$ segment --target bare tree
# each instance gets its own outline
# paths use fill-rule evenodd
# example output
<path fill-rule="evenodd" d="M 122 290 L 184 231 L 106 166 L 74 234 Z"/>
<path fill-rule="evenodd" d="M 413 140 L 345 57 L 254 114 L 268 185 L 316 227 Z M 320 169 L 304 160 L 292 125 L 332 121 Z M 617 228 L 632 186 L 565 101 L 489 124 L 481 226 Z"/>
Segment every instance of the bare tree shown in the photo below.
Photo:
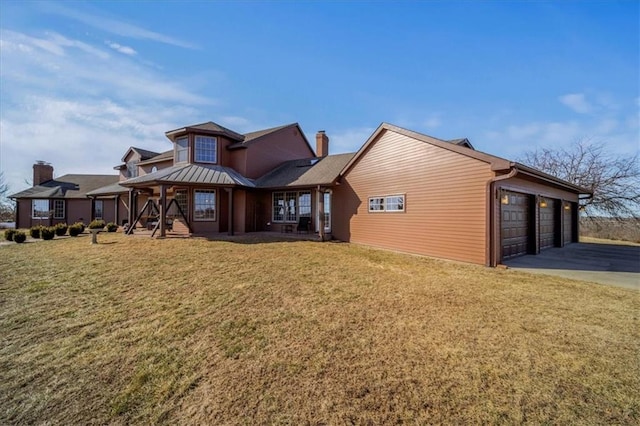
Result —
<path fill-rule="evenodd" d="M 9 187 L 5 180 L 3 172 L 0 172 L 0 221 L 13 221 L 15 214 L 15 205 L 13 201 L 7 198 L 9 194 Z"/>
<path fill-rule="evenodd" d="M 633 156 L 615 155 L 607 151 L 602 143 L 594 143 L 590 140 L 577 140 L 567 149 L 561 148 L 553 149 L 545 148 L 525 153 L 520 161 L 549 174 L 590 190 L 594 193 L 592 198 L 581 201 L 585 216 L 592 218 L 600 217 L 617 218 L 640 218 L 640 172 L 638 154 Z"/>

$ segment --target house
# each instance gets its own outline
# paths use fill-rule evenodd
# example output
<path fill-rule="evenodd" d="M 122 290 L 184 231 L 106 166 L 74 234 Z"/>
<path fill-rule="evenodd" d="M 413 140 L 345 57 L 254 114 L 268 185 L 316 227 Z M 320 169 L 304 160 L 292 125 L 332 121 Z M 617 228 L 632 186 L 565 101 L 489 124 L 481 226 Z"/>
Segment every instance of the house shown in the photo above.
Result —
<path fill-rule="evenodd" d="M 74 223 L 79 221 L 87 223 L 94 218 L 102 219 L 113 222 L 115 207 L 113 200 L 107 200 L 94 203 L 86 194 L 95 189 L 116 183 L 119 178 L 115 175 L 97 175 L 69 174 L 54 179 L 53 175 L 54 171 L 53 167 L 45 162 L 40 161 L 33 165 L 33 187 L 9 196 L 16 200 L 16 228 L 27 228 L 38 225 L 50 226 L 59 223 Z"/>
<path fill-rule="evenodd" d="M 131 147 L 116 168 L 121 173 L 114 181 L 83 193 L 93 199 L 91 217 L 111 210 L 114 222 L 134 224 L 126 232 L 134 232 L 136 226 L 150 225 L 161 238 L 169 232 L 186 234 L 221 233 L 235 234 L 262 231 L 290 232 L 294 229 L 317 233 L 322 240 L 330 238 L 412 253 L 494 266 L 509 258 L 529 253 L 535 254 L 549 247 L 560 247 L 578 240 L 578 200 L 590 192 L 522 164 L 477 151 L 467 139 L 442 140 L 385 123 L 381 124 L 356 153 L 329 155 L 329 139 L 323 130 L 316 134 L 314 150 L 297 123 L 241 134 L 212 122 L 172 129 L 164 134 L 173 146 L 169 150 L 159 153 Z M 21 192 L 14 198 L 25 198 Z"/>

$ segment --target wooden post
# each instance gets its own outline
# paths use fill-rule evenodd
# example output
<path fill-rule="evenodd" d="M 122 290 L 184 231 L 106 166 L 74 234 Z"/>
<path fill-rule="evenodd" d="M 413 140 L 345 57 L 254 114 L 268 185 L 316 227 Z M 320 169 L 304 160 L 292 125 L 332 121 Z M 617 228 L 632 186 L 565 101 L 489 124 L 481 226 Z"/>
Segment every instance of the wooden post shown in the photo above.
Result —
<path fill-rule="evenodd" d="M 114 222 L 116 225 L 117 227 L 119 220 L 118 214 L 119 200 L 119 195 L 115 195 L 114 198 Z"/>
<path fill-rule="evenodd" d="M 225 189 L 228 194 L 228 235 L 233 236 L 234 234 L 234 228 L 233 230 L 234 224 L 233 217 L 234 213 L 233 202 L 233 188 L 225 188 Z"/>
<path fill-rule="evenodd" d="M 134 201 L 135 203 L 134 196 L 134 189 L 130 187 L 128 194 L 128 213 L 127 218 L 129 229 L 133 226 L 135 217 L 134 214 Z"/>
<path fill-rule="evenodd" d="M 159 207 L 160 219 L 159 217 L 160 225 L 160 237 L 162 238 L 166 237 L 166 185 L 160 185 L 160 194 Z"/>

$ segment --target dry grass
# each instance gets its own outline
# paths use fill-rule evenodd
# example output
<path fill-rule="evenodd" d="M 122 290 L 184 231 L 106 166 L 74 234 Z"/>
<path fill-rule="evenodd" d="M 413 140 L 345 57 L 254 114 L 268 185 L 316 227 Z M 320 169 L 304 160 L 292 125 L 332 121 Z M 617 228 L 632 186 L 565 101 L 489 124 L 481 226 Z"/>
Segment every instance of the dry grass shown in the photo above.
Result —
<path fill-rule="evenodd" d="M 156 240 L 103 233 L 99 246 L 89 246 L 88 237 L 0 247 L 0 372 L 0 423 L 93 424 L 303 424 L 484 423 L 637 424 L 640 420 L 640 294 L 635 291 L 391 253 L 345 244 L 303 242 L 241 243 L 198 240 Z"/>

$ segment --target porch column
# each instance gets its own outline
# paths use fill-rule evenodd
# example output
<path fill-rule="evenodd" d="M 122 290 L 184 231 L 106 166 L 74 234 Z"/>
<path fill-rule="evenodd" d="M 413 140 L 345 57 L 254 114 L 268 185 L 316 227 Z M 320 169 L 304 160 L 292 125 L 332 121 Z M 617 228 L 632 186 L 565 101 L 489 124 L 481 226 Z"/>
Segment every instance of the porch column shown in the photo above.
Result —
<path fill-rule="evenodd" d="M 318 187 L 317 191 L 318 203 L 318 210 L 319 236 L 321 241 L 325 241 L 325 214 L 324 197 L 324 193 L 321 187 Z"/>
<path fill-rule="evenodd" d="M 233 188 L 225 188 L 225 189 L 228 194 L 228 235 L 233 236 L 234 234 L 234 228 L 233 230 L 234 225 L 233 216 L 234 216 L 233 197 Z"/>
<path fill-rule="evenodd" d="M 134 208 L 134 189 L 130 187 L 128 194 L 128 214 L 127 216 L 128 226 L 131 227 L 133 226 L 133 222 L 135 218 L 134 213 L 135 215 Z"/>
<path fill-rule="evenodd" d="M 160 185 L 160 195 L 159 204 L 160 216 L 159 221 L 160 219 L 160 237 L 162 238 L 166 237 L 166 185 Z"/>
<path fill-rule="evenodd" d="M 118 215 L 119 201 L 119 195 L 115 195 L 114 198 L 114 222 L 117 226 L 118 225 L 119 219 Z"/>

